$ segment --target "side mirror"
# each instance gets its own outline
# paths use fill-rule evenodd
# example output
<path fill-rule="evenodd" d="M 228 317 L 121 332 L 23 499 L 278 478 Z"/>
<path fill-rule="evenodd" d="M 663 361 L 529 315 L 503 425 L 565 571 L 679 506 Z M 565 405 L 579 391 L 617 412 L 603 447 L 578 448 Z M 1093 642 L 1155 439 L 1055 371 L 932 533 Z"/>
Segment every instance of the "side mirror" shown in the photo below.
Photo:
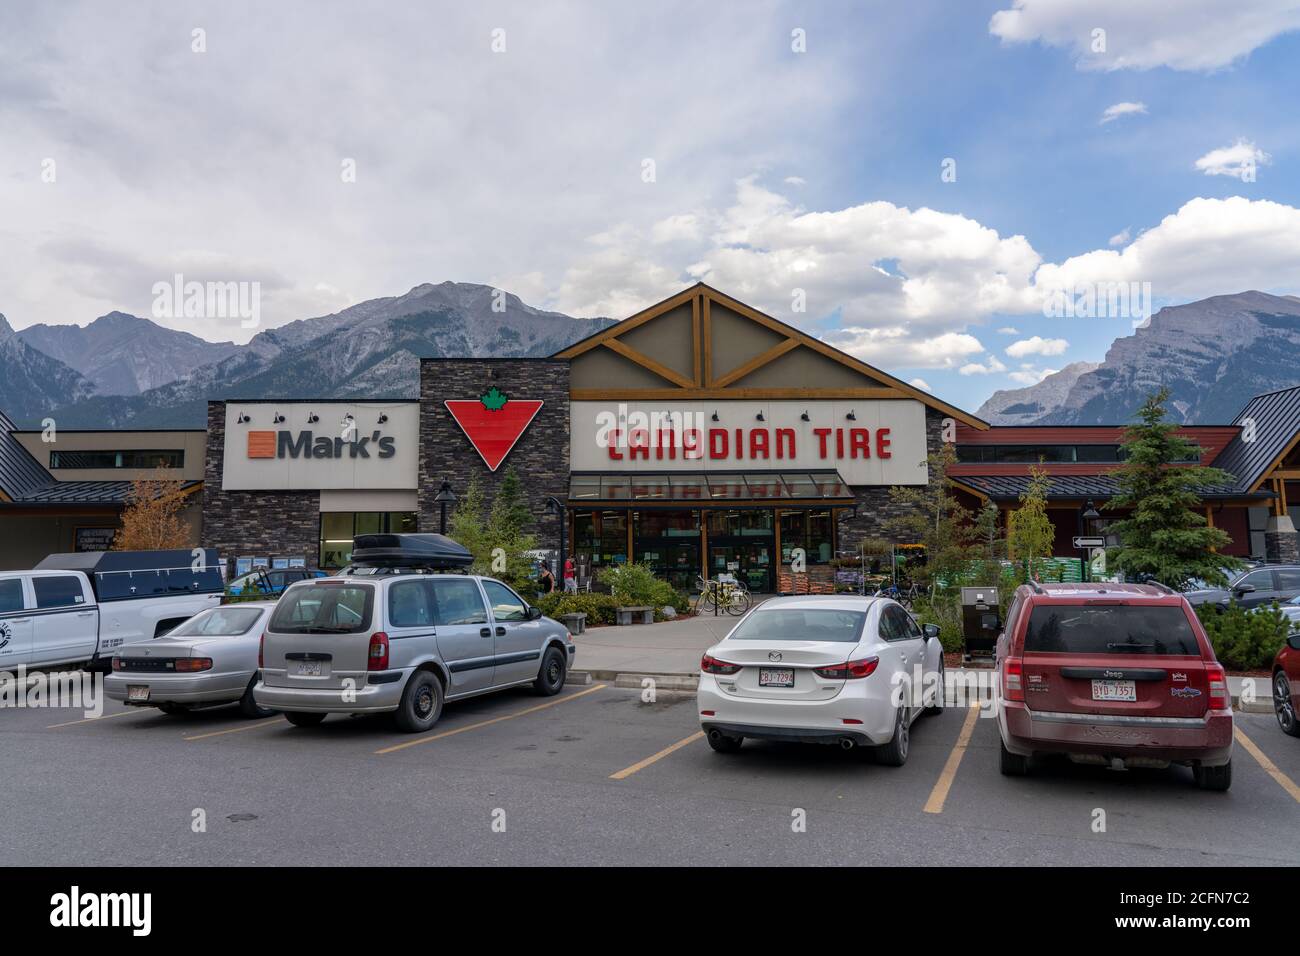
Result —
<path fill-rule="evenodd" d="M 938 638 L 940 635 L 940 626 L 936 624 L 931 623 L 923 625 L 923 632 L 927 638 Z"/>
<path fill-rule="evenodd" d="M 529 605 L 527 613 L 527 620 L 539 620 L 543 615 L 542 610 L 538 607 Z"/>
<path fill-rule="evenodd" d="M 1241 595 L 1252 592 L 1256 590 L 1255 586 L 1250 584 L 1242 584 L 1233 588 L 1234 594 Z"/>
<path fill-rule="evenodd" d="M 1289 647 L 1295 650 L 1300 650 L 1300 632 L 1297 632 L 1290 635 L 1287 640 Z"/>

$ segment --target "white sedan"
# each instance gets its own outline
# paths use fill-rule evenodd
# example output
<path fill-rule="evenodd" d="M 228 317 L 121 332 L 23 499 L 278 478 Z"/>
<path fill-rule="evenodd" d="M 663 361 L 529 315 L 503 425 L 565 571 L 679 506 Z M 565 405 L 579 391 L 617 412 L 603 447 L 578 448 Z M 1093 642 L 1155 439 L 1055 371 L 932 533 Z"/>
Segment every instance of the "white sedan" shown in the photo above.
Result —
<path fill-rule="evenodd" d="M 943 704 L 943 656 L 936 625 L 919 626 L 901 604 L 886 598 L 847 596 L 807 596 L 770 599 L 749 612 L 723 640 L 709 649 L 703 657 L 697 700 L 702 729 L 715 752 L 734 753 L 746 738 L 832 744 L 848 749 L 861 748 L 886 765 L 901 766 L 908 756 L 910 725 L 923 713 L 939 713 Z"/>

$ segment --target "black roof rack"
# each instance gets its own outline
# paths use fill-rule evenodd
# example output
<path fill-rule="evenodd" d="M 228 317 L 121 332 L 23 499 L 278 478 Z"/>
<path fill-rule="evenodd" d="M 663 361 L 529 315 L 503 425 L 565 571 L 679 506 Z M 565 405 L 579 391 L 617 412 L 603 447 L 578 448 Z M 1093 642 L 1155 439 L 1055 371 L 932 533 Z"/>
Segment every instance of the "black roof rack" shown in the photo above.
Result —
<path fill-rule="evenodd" d="M 351 564 L 378 567 L 406 567 L 436 569 L 461 569 L 469 567 L 473 562 L 473 555 L 455 540 L 440 534 L 426 533 L 382 533 L 359 535 L 354 539 Z"/>

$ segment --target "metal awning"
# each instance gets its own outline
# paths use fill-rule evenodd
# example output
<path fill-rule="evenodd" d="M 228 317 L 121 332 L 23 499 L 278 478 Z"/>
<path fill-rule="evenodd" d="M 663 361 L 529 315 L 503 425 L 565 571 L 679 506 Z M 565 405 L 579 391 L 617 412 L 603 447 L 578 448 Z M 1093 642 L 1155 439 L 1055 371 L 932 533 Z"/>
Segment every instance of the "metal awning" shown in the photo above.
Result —
<path fill-rule="evenodd" d="M 852 491 L 837 471 L 716 472 L 626 473 L 574 473 L 571 477 L 569 501 L 572 506 L 594 503 L 639 504 L 671 503 L 727 505 L 795 501 L 847 506 L 856 503 Z"/>

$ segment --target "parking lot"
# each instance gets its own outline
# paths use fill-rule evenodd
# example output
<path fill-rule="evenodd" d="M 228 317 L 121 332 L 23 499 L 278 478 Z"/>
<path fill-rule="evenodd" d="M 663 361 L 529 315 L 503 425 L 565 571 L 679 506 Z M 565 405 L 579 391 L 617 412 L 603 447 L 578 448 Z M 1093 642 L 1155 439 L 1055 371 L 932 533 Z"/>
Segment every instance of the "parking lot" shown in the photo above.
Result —
<path fill-rule="evenodd" d="M 693 695 L 660 692 L 650 704 L 638 692 L 598 682 L 568 687 L 554 699 L 512 691 L 449 706 L 433 733 L 399 735 L 384 718 L 331 717 L 318 728 L 296 729 L 279 717 L 250 721 L 227 708 L 174 717 L 111 703 L 97 719 L 73 710 L 7 709 L 0 714 L 0 758 L 7 770 L 0 788 L 1 863 L 34 865 L 429 864 L 1066 864 L 1112 866 L 1300 864 L 1300 741 L 1282 735 L 1270 714 L 1239 714 L 1233 788 L 1225 794 L 1198 791 L 1187 769 L 1120 771 L 1053 763 L 1020 780 L 998 774 L 996 722 L 955 707 L 915 725 L 910 758 L 904 768 L 882 768 L 838 748 L 749 742 L 738 755 L 713 754 L 698 732 Z"/>

